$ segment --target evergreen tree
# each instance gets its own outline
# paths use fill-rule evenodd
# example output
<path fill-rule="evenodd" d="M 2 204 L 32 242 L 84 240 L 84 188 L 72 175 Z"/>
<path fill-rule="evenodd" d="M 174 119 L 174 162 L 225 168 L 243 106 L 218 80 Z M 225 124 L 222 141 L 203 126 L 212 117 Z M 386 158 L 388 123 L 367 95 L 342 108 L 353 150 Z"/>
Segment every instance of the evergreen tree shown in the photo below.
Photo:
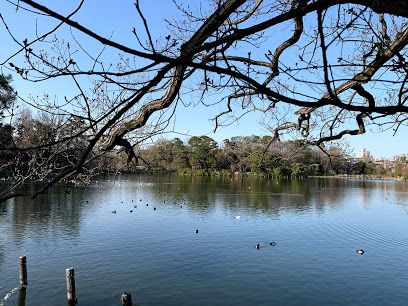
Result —
<path fill-rule="evenodd" d="M 6 109 L 10 107 L 12 103 L 15 99 L 16 95 L 10 83 L 12 79 L 10 75 L 8 76 L 7 76 L 0 74 L 0 121 L 5 117 L 4 113 Z"/>

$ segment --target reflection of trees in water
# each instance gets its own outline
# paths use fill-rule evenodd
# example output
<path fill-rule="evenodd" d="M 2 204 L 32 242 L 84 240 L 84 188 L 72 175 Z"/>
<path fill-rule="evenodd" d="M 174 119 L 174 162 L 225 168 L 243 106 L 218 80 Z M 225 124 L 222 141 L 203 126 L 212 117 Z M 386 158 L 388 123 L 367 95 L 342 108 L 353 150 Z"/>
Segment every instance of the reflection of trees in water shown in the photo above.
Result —
<path fill-rule="evenodd" d="M 395 194 L 395 202 L 400 205 L 403 205 L 408 206 L 408 194 L 406 193 L 401 193 L 399 192 Z"/>
<path fill-rule="evenodd" d="M 2 202 L 4 203 L 0 203 L 0 217 L 6 214 L 7 210 L 6 205 L 7 207 L 7 202 Z"/>
<path fill-rule="evenodd" d="M 245 209 L 254 213 L 260 212 L 271 214 L 278 214 L 284 211 L 289 211 L 300 214 L 314 209 L 321 214 L 327 207 L 336 208 L 347 202 L 348 198 L 356 197 L 363 203 L 369 204 L 378 194 L 382 195 L 393 193 L 399 201 L 406 201 L 408 197 L 408 184 L 399 182 L 359 180 L 331 179 L 279 180 L 241 177 L 202 177 L 180 176 L 168 176 L 164 177 L 145 177 L 146 181 L 152 183 L 150 190 L 156 201 L 163 203 L 163 201 L 169 202 L 175 206 L 185 202 L 191 208 L 201 211 L 209 211 L 215 208 L 215 202 L 229 210 Z"/>
<path fill-rule="evenodd" d="M 383 195 L 385 199 L 391 198 L 391 202 L 393 202 L 399 205 L 403 205 L 407 206 L 408 204 L 408 184 L 404 182 L 395 182 L 393 187 L 395 188 L 392 190 L 387 189 L 383 189 Z"/>
<path fill-rule="evenodd" d="M 13 221 L 11 225 L 11 229 L 13 233 L 15 241 L 22 241 L 24 238 L 24 233 L 28 230 L 41 236 L 49 232 L 61 232 L 65 235 L 72 236 L 77 236 L 79 233 L 79 228 L 82 211 L 86 203 L 83 199 L 85 195 L 84 191 L 77 189 L 68 194 L 64 192 L 64 186 L 58 185 L 41 195 L 35 199 L 31 200 L 20 198 L 14 199 L 13 207 L 11 212 Z M 26 188 L 30 189 L 35 189 L 34 183 Z"/>
<path fill-rule="evenodd" d="M 220 202 L 224 207 L 234 209 L 245 209 L 254 212 L 261 211 L 265 213 L 278 214 L 281 210 L 290 209 L 294 209 L 298 211 L 303 211 L 308 208 L 305 205 L 304 196 L 298 192 L 298 188 L 302 188 L 302 186 L 295 185 L 288 181 L 280 181 L 264 179 L 244 178 L 233 178 L 230 182 L 228 188 L 219 195 Z"/>
<path fill-rule="evenodd" d="M 0 267 L 1 267 L 4 261 L 4 256 L 6 249 L 5 251 L 5 246 L 3 245 L 4 241 L 2 238 L 0 242 Z M 1 238 L 1 235 L 0 237 Z"/>
<path fill-rule="evenodd" d="M 350 195 L 347 189 L 349 188 L 349 184 L 346 180 L 328 179 L 311 179 L 307 181 L 310 186 L 310 191 L 312 195 L 312 200 L 317 212 L 323 213 L 327 207 L 334 208 L 341 206 L 344 199 Z"/>
<path fill-rule="evenodd" d="M 355 188 L 360 188 L 369 189 L 397 191 L 404 192 L 408 192 L 408 184 L 404 182 L 398 181 L 376 180 L 350 180 L 353 184 L 354 189 Z"/>
<path fill-rule="evenodd" d="M 215 208 L 216 195 L 219 191 L 219 187 L 211 178 L 187 176 L 164 176 L 160 177 L 147 178 L 153 183 L 149 191 L 156 202 L 161 203 L 165 202 L 171 205 L 188 205 L 189 208 L 203 212 L 207 212 Z"/>
<path fill-rule="evenodd" d="M 408 201 L 408 184 L 404 182 L 398 181 L 374 180 L 350 180 L 348 186 L 358 191 L 358 199 L 361 204 L 369 204 L 373 199 L 378 197 L 380 202 L 386 203 L 395 201 L 401 203 Z"/>
<path fill-rule="evenodd" d="M 336 208 L 346 202 L 348 197 L 357 197 L 363 203 L 369 203 L 378 196 L 399 203 L 407 203 L 408 195 L 408 184 L 400 182 L 323 179 L 289 180 L 279 180 L 256 178 L 232 177 L 158 176 L 152 177 L 129 177 L 132 186 L 135 182 L 150 183 L 147 190 L 157 204 L 166 201 L 166 205 L 187 205 L 191 209 L 204 213 L 210 212 L 216 208 L 216 203 L 228 210 L 235 210 L 244 209 L 254 213 L 278 214 L 285 211 L 289 211 L 300 214 L 314 209 L 318 212 L 323 212 L 326 207 Z M 69 194 L 64 193 L 63 186 L 57 186 L 34 200 L 17 198 L 5 205 L 0 205 L 0 216 L 8 214 L 12 217 L 11 228 L 15 241 L 21 241 L 28 227 L 35 234 L 42 235 L 48 232 L 60 231 L 65 235 L 74 236 L 78 235 L 79 231 L 81 216 L 86 208 L 92 206 L 92 200 L 87 203 L 84 199 L 92 199 L 94 191 L 90 187 L 86 190 L 75 189 Z M 26 187 L 33 189 L 33 185 Z M 6 207 L 10 207 L 8 212 Z"/>
<path fill-rule="evenodd" d="M 249 208 L 255 211 L 261 210 L 267 213 L 277 214 L 283 211 L 292 211 L 296 213 L 303 213 L 311 209 L 317 193 L 313 190 L 315 186 L 308 180 L 281 180 L 259 179 L 250 179 L 242 178 L 232 180 L 232 187 L 229 197 L 224 197 L 223 201 L 227 203 L 233 202 L 241 208 Z"/>
<path fill-rule="evenodd" d="M 359 190 L 358 195 L 358 202 L 361 204 L 365 205 L 369 204 L 373 196 L 374 192 L 372 190 L 366 189 L 361 189 L 363 190 Z"/>
<path fill-rule="evenodd" d="M 7 214 L 8 210 L 7 208 L 9 204 L 7 203 L 0 203 L 0 267 L 1 267 L 4 261 L 4 255 L 6 250 L 5 245 L 7 243 L 7 239 L 4 236 L 7 231 L 4 227 L 7 223 Z"/>
<path fill-rule="evenodd" d="M 19 290 L 17 301 L 17 306 L 25 306 L 26 304 L 26 289 L 25 287 L 21 287 Z"/>
<path fill-rule="evenodd" d="M 394 182 L 394 184 L 386 185 L 381 189 L 381 196 L 384 200 L 384 203 L 390 204 L 403 205 L 404 207 L 408 207 L 408 184 L 404 182 Z M 407 212 L 406 208 L 405 211 Z"/>

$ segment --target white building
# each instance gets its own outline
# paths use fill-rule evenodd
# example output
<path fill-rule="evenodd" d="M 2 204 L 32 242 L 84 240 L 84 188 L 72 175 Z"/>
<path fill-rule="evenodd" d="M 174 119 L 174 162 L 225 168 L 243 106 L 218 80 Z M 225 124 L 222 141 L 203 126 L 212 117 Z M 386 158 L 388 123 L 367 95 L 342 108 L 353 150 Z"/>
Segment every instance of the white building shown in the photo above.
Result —
<path fill-rule="evenodd" d="M 372 159 L 372 155 L 371 154 L 369 150 L 368 152 L 368 150 L 364 148 L 362 149 L 357 153 L 357 157 L 358 159 L 367 160 Z"/>

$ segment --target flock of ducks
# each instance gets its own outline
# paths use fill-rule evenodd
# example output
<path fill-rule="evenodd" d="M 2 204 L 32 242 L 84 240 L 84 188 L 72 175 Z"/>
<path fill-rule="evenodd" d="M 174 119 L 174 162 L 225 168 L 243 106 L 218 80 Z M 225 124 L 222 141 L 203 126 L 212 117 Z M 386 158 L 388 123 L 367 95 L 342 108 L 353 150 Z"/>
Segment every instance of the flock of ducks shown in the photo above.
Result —
<path fill-rule="evenodd" d="M 113 210 L 112 213 L 112 214 L 116 214 L 117 212 L 117 210 Z M 137 205 L 132 206 L 135 208 L 137 208 Z M 131 213 L 133 213 L 133 210 L 128 211 Z M 155 212 L 156 208 L 156 207 L 154 207 L 153 209 Z M 148 202 L 147 204 L 146 202 L 146 206 L 149 206 Z M 135 200 L 131 200 L 132 204 L 134 201 Z M 121 201 L 122 204 L 125 202 Z M 142 201 L 142 199 L 139 200 Z M 87 201 L 86 201 L 87 203 L 89 202 Z M 164 202 L 165 204 L 165 201 Z M 182 206 L 181 207 L 182 209 Z"/>
<path fill-rule="evenodd" d="M 271 246 L 276 246 L 276 242 L 274 241 L 273 241 L 268 244 Z M 260 243 L 257 243 L 255 247 L 259 250 L 261 247 Z"/>
<path fill-rule="evenodd" d="M 365 253 L 366 252 L 362 249 L 358 249 L 356 252 L 360 255 L 364 255 Z M 275 241 L 273 241 L 269 243 L 269 246 L 273 246 L 273 247 L 277 245 Z M 255 247 L 255 248 L 259 250 L 261 247 L 260 243 L 257 243 Z M 239 220 L 240 218 L 240 216 L 235 216 L 235 219 Z M 115 214 L 118 212 L 115 210 L 113 210 L 112 213 Z M 198 234 L 199 232 L 198 228 L 197 230 L 196 228 L 195 233 Z M 134 205 L 134 208 L 137 208 L 137 205 Z M 155 212 L 156 208 L 156 207 L 154 207 L 153 209 Z M 130 213 L 133 213 L 133 210 L 130 210 Z M 146 206 L 149 206 L 148 202 L 147 204 L 146 202 Z M 182 204 L 180 207 L 181 208 L 183 208 Z M 165 199 L 164 202 L 165 203 L 166 203 Z M 142 201 L 142 199 L 139 200 Z M 131 201 L 134 202 L 134 200 Z M 87 203 L 89 202 L 87 201 L 86 201 Z M 123 203 L 123 201 L 120 202 Z"/>

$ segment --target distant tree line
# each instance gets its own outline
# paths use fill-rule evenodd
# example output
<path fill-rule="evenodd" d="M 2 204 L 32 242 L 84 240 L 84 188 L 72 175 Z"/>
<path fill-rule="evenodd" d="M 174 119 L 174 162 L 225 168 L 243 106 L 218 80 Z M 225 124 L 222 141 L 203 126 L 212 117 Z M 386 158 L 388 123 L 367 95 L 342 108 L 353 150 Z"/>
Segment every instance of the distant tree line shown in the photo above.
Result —
<path fill-rule="evenodd" d="M 268 176 L 278 178 L 297 178 L 312 175 L 336 175 L 340 174 L 361 175 L 371 175 L 397 177 L 408 177 L 408 161 L 404 156 L 392 161 L 376 162 L 372 160 L 359 160 L 354 158 L 343 148 L 339 146 L 331 146 L 324 150 L 301 141 L 292 141 L 270 142 L 271 136 L 254 136 L 238 136 L 226 139 L 220 144 L 208 136 L 193 136 L 185 144 L 180 138 L 168 139 L 161 139 L 149 146 L 139 149 L 139 169 L 150 172 L 175 172 L 180 174 L 201 175 L 223 175 L 240 174 L 245 175 Z"/>
<path fill-rule="evenodd" d="M 392 176 L 408 177 L 408 161 L 404 156 L 387 165 L 372 161 L 355 160 L 345 150 L 335 146 L 323 149 L 300 141 L 283 141 L 271 142 L 271 136 L 236 136 L 219 143 L 207 136 L 194 136 L 183 142 L 180 138 L 168 139 L 160 139 L 149 145 L 134 145 L 135 157 L 129 162 L 128 153 L 123 150 L 117 150 L 100 152 L 95 148 L 90 154 L 96 158 L 86 166 L 74 180 L 64 179 L 69 193 L 70 186 L 87 184 L 92 176 L 101 173 L 173 173 L 181 175 L 224 176 L 237 175 L 282 178 L 300 178 L 312 175 L 331 175 L 344 174 Z M 82 124 L 80 119 L 67 118 L 63 123 L 61 116 L 53 116 L 44 112 L 33 115 L 28 109 L 23 109 L 10 123 L 0 122 L 0 185 L 2 189 L 2 200 L 19 195 L 26 182 L 40 180 L 50 182 L 67 168 L 75 164 L 87 146 L 89 140 L 86 134 L 80 134 Z M 59 142 L 64 139 L 70 141 Z"/>
<path fill-rule="evenodd" d="M 329 147 L 324 150 L 301 141 L 283 141 L 271 142 L 271 136 L 236 136 L 218 143 L 209 136 L 194 136 L 183 142 L 180 138 L 168 139 L 160 139 L 149 145 L 134 146 L 136 158 L 129 162 L 127 152 L 120 150 L 101 153 L 94 149 L 95 162 L 90 163 L 83 170 L 83 175 L 76 179 L 75 184 L 86 183 L 92 175 L 102 173 L 176 173 L 184 175 L 243 175 L 266 176 L 278 178 L 298 178 L 313 175 L 331 175 L 344 174 L 394 176 L 408 177 L 408 161 L 404 158 L 400 158 L 388 166 L 371 161 L 355 160 L 344 149 L 335 146 Z M 13 176 L 13 180 L 19 182 L 19 186 L 29 180 L 48 179 L 53 178 L 76 162 L 82 152 L 86 149 L 89 139 L 83 134 L 60 146 L 56 145 L 61 140 L 81 132 L 81 120 L 66 120 L 70 122 L 60 122 L 61 117 L 56 117 L 43 112 L 35 116 L 27 109 L 23 109 L 12 124 L 0 123 L 0 177 L 4 179 Z"/>
<path fill-rule="evenodd" d="M 330 175 L 348 173 L 362 174 L 354 165 L 353 159 L 343 150 L 335 147 L 331 147 L 324 151 L 318 148 L 299 141 L 270 142 L 272 136 L 237 136 L 230 139 L 225 139 L 222 144 L 218 144 L 215 140 L 207 136 L 193 136 L 185 143 L 178 138 L 170 140 L 162 139 L 147 147 L 139 150 L 140 155 L 143 159 L 143 166 L 147 169 L 159 172 L 176 172 L 180 174 L 205 175 L 220 175 L 241 174 L 277 177 L 303 177 L 309 175 Z"/>

